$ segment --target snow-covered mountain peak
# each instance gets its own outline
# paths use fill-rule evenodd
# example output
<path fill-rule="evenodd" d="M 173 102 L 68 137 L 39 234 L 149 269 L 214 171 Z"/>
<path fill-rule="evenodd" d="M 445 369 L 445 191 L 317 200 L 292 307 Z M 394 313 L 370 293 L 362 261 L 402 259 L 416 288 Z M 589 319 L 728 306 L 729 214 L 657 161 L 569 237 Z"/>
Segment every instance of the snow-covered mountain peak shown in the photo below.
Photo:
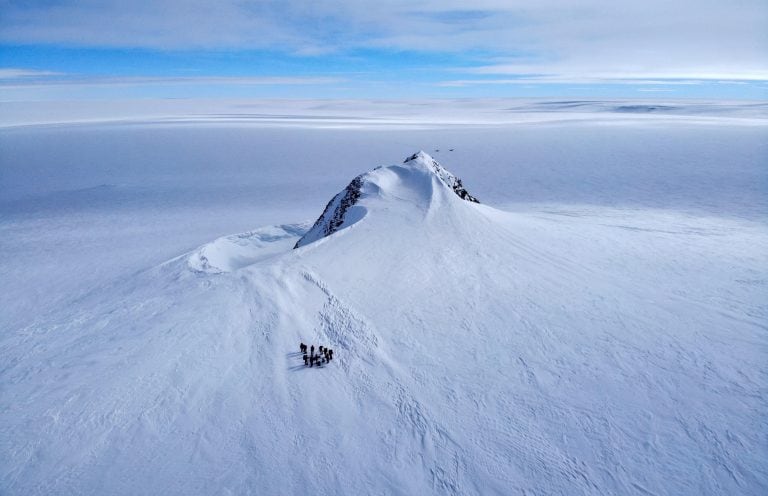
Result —
<path fill-rule="evenodd" d="M 383 199 L 408 204 L 409 208 L 427 208 L 431 205 L 436 194 L 448 189 L 453 191 L 460 199 L 470 202 L 479 203 L 477 199 L 467 192 L 460 179 L 443 167 L 434 159 L 422 150 L 405 159 L 404 164 L 378 167 L 353 179 L 346 188 L 333 197 L 312 227 L 296 244 L 294 248 L 298 248 L 328 236 L 363 219 L 371 206 L 367 199 Z"/>
<path fill-rule="evenodd" d="M 470 202 L 479 203 L 477 199 L 468 193 L 462 184 L 462 180 L 440 165 L 440 163 L 424 151 L 419 151 L 406 159 L 403 163 L 416 167 L 425 167 L 439 178 L 444 183 L 449 187 L 462 199 Z"/>
<path fill-rule="evenodd" d="M 420 163 L 430 163 L 435 160 L 428 154 L 422 150 L 421 150 L 405 159 L 403 163 L 408 164 L 414 165 Z"/>

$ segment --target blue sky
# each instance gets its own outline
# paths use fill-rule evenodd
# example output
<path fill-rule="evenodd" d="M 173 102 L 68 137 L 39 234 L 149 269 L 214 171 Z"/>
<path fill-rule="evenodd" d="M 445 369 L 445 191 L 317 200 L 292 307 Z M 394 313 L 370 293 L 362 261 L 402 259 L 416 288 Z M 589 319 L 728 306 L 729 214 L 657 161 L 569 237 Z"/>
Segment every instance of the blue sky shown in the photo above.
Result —
<path fill-rule="evenodd" d="M 137 98 L 373 98 L 506 97 L 682 98 L 767 99 L 768 91 L 768 2 L 761 0 L 712 1 L 708 0 L 647 1 L 474 0 L 470 9 L 465 1 L 441 0 L 367 2 L 360 0 L 270 1 L 221 0 L 217 2 L 166 0 L 122 2 L 103 1 L 0 1 L 0 101 Z"/>

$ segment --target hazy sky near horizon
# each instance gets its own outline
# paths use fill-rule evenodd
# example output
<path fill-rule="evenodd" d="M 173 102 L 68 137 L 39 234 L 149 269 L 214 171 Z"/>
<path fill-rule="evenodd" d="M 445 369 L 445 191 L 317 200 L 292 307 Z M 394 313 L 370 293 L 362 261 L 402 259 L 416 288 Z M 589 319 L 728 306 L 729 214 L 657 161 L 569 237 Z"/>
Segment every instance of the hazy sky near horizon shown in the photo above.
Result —
<path fill-rule="evenodd" d="M 366 1 L 362 0 L 262 1 L 136 0 L 129 2 L 109 0 L 54 0 L 28 1 L 0 0 L 0 101 L 60 99 L 237 97 L 362 98 L 543 96 L 768 99 L 768 3 L 764 0 L 648 0 L 640 1 L 576 0 L 478 0 Z"/>

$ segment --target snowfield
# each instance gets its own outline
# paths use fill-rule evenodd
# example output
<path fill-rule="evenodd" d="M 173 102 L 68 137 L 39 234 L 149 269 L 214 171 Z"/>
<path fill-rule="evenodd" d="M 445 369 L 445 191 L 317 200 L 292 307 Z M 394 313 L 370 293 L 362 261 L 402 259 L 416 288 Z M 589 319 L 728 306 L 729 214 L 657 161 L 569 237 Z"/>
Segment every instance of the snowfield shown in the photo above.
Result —
<path fill-rule="evenodd" d="M 602 150 L 631 149 L 640 137 L 663 147 L 592 162 L 577 154 L 567 167 L 553 161 L 586 143 L 593 154 L 606 135 L 579 125 L 431 132 L 460 145 L 485 136 L 486 155 L 474 149 L 415 154 L 410 160 L 370 164 L 364 152 L 371 135 L 342 138 L 361 143 L 352 153 L 337 156 L 338 170 L 292 170 L 274 149 L 255 189 L 237 189 L 239 170 L 194 191 L 195 172 L 174 178 L 150 171 L 142 187 L 115 178 L 119 185 L 85 190 L 87 166 L 66 192 L 15 188 L 2 205 L 0 275 L 7 282 L 0 340 L 0 491 L 4 494 L 640 494 L 765 494 L 768 490 L 768 242 L 764 126 L 700 130 L 669 123 L 656 130 L 607 128 L 615 139 Z M 10 160 L 27 155 L 24 130 L 6 131 L 5 185 L 22 184 L 22 170 Z M 533 160 L 542 149 L 502 160 L 508 139 L 544 143 L 551 138 L 550 162 Z M 333 347 L 335 360 L 317 369 L 303 366 L 299 342 Z M 655 177 L 643 154 L 688 159 L 660 161 Z M 305 155 L 320 149 L 310 132 Z M 213 233 L 244 224 L 243 234 Z M 404 137 L 396 133 L 381 137 L 388 146 Z M 262 228 L 251 220 L 275 220 Z"/>

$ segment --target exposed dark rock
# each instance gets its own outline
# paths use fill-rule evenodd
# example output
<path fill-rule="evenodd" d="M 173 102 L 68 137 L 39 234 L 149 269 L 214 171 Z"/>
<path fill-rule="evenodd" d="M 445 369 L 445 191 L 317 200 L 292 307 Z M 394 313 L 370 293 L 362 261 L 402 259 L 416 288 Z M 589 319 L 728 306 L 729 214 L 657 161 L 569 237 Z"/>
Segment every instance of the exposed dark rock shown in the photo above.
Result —
<path fill-rule="evenodd" d="M 461 180 L 441 166 L 436 160 L 431 159 L 431 166 L 435 174 L 439 177 L 463 200 L 475 203 L 480 203 L 478 199 L 471 195 L 464 187 Z M 422 152 L 418 152 L 407 158 L 404 162 L 405 163 L 418 159 L 422 154 Z"/>
<path fill-rule="evenodd" d="M 477 203 L 481 203 L 476 198 L 469 194 L 467 190 L 463 187 L 462 182 L 460 179 L 457 178 L 452 186 L 453 191 L 462 199 L 470 202 Z"/>
<path fill-rule="evenodd" d="M 362 181 L 362 175 L 356 177 L 344 190 L 333 198 L 326 206 L 322 214 L 305 236 L 298 240 L 293 249 L 295 249 L 301 246 L 305 238 L 311 233 L 315 235 L 317 230 L 323 230 L 318 238 L 326 237 L 336 232 L 343 223 L 345 214 L 350 207 L 357 203 L 361 195 Z"/>

